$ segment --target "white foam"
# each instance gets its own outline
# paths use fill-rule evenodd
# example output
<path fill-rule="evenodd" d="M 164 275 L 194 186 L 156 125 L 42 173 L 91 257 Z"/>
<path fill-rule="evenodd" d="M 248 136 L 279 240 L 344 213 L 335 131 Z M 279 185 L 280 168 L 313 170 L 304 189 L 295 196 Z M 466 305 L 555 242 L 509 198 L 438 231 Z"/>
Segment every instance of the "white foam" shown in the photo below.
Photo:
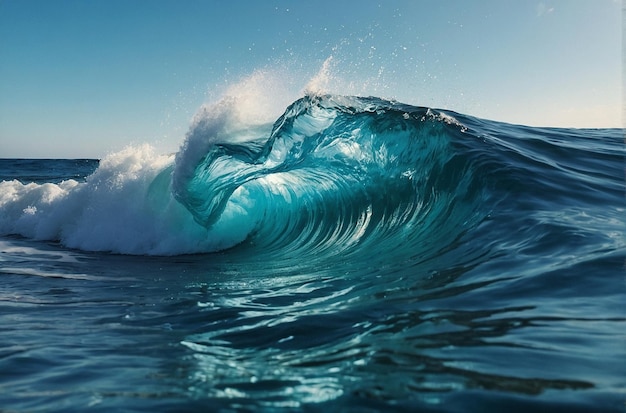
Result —
<path fill-rule="evenodd" d="M 95 173 L 87 178 L 86 182 L 66 181 L 56 184 L 23 184 L 16 180 L 0 182 L 0 234 L 17 234 L 40 240 L 58 240 L 67 246 L 84 250 L 103 251 L 131 254 L 148 254 L 167 255 L 213 251 L 229 247 L 242 241 L 248 233 L 217 228 L 210 232 L 196 223 L 186 209 L 177 202 L 172 195 L 169 169 L 173 162 L 173 156 L 156 155 L 150 145 L 141 145 L 126 148 L 103 159 Z M 165 174 L 161 187 L 155 187 L 158 174 Z"/>

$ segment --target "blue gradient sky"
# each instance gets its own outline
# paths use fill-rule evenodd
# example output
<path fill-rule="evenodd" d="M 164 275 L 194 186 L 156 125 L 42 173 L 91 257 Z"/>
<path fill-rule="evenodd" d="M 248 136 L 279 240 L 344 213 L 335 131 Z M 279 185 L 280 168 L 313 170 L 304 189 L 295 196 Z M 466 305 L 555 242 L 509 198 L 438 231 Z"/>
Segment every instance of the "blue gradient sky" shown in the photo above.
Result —
<path fill-rule="evenodd" d="M 150 142 L 163 152 L 175 151 L 183 140 L 193 114 L 203 102 L 214 100 L 230 85 L 257 70 L 277 73 L 295 98 L 331 55 L 331 92 L 376 95 L 418 105 L 445 108 L 490 119 L 532 125 L 583 127 L 622 127 L 622 2 L 614 0 L 514 0 L 452 1 L 391 0 L 245 1 L 168 1 L 116 0 L 66 1 L 0 0 L 0 157 L 101 157 L 132 143 Z"/>

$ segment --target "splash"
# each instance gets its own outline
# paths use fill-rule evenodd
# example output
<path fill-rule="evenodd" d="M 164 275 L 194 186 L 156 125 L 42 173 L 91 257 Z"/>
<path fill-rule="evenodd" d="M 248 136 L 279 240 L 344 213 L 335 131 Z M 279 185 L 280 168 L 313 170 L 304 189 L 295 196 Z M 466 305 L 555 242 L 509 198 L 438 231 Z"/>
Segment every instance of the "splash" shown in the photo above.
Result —
<path fill-rule="evenodd" d="M 304 94 L 308 96 L 313 96 L 327 94 L 330 92 L 329 86 L 331 81 L 333 77 L 331 73 L 331 64 L 333 61 L 333 57 L 329 56 L 323 63 L 318 73 L 312 77 L 313 78 L 309 81 L 304 90 Z"/>
<path fill-rule="evenodd" d="M 221 98 L 214 102 L 203 105 L 196 114 L 184 141 L 176 157 L 176 165 L 174 173 L 174 182 L 175 191 L 181 184 L 180 182 L 190 179 L 195 170 L 195 166 L 209 151 L 212 146 L 222 143 L 236 143 L 254 140 L 267 135 L 271 129 L 271 122 L 280 114 L 280 110 L 293 100 L 294 93 L 290 90 L 289 84 L 283 81 L 284 77 L 280 71 L 258 70 L 228 88 Z"/>

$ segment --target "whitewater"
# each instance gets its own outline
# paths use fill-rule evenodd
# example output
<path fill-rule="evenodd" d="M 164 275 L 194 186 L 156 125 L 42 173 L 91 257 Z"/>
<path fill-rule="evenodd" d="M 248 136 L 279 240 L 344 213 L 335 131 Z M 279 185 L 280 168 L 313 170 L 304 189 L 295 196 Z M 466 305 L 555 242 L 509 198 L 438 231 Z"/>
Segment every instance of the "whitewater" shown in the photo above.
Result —
<path fill-rule="evenodd" d="M 149 145 L 130 146 L 101 160 L 0 160 L 0 320 L 0 406 L 8 411 L 324 411 L 568 411 L 622 412 L 624 400 L 624 263 L 626 259 L 623 129 L 570 129 L 513 125 L 441 109 L 422 107 L 382 98 L 327 93 L 327 63 L 299 98 L 278 105 L 266 78 L 257 73 L 198 111 L 177 153 L 160 155 Z"/>

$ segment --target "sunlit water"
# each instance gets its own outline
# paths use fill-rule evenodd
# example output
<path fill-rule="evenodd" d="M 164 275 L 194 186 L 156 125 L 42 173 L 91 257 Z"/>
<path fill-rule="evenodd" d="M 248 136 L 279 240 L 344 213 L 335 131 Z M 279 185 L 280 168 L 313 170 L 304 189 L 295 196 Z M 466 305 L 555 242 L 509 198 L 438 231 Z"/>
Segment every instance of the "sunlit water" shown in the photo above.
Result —
<path fill-rule="evenodd" d="M 296 101 L 275 124 L 242 127 L 229 117 L 233 107 L 218 108 L 197 119 L 178 155 L 161 157 L 146 147 L 132 147 L 99 161 L 37 160 L 0 160 L 0 408 L 9 411 L 218 411 L 258 410 L 463 412 L 468 411 L 623 411 L 626 376 L 624 263 L 626 258 L 623 131 L 529 128 L 370 98 L 318 96 Z"/>

